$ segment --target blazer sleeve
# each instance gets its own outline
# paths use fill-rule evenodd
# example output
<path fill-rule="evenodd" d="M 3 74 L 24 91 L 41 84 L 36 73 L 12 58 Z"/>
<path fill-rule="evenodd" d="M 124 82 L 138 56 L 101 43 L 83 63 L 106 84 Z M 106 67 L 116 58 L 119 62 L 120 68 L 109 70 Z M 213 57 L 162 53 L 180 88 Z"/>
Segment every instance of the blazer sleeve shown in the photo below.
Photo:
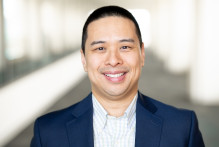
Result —
<path fill-rule="evenodd" d="M 189 143 L 188 147 L 205 147 L 203 139 L 200 131 L 198 125 L 198 121 L 195 113 L 193 112 L 192 111 L 191 118 L 191 125 L 190 132 Z"/>
<path fill-rule="evenodd" d="M 37 119 L 34 125 L 34 135 L 31 141 L 31 143 L 30 147 L 42 147 L 41 143 L 40 134 L 38 123 L 38 121 Z"/>

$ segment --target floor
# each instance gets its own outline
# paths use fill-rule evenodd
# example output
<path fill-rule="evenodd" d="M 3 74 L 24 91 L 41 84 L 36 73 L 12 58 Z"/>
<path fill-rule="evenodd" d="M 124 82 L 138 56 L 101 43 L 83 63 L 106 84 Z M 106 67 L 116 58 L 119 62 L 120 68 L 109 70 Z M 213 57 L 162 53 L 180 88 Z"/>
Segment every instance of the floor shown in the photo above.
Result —
<path fill-rule="evenodd" d="M 219 106 L 202 106 L 191 103 L 189 99 L 188 90 L 187 80 L 188 78 L 186 74 L 180 75 L 175 75 L 170 73 L 164 69 L 164 65 L 150 52 L 146 54 L 145 68 L 144 66 L 142 74 L 139 85 L 141 92 L 153 98 L 177 107 L 182 108 L 190 109 L 195 111 L 197 115 L 199 122 L 199 127 L 202 133 L 206 147 L 219 147 Z M 79 101 L 84 97 L 88 95 L 90 91 L 90 83 L 87 77 L 82 80 L 78 86 L 70 91 L 65 95 L 52 107 L 48 109 L 45 113 L 59 109 L 64 108 Z M 8 144 L 4 147 L 29 147 L 30 142 L 33 134 L 33 124 L 32 124 L 22 132 L 14 139 Z"/>

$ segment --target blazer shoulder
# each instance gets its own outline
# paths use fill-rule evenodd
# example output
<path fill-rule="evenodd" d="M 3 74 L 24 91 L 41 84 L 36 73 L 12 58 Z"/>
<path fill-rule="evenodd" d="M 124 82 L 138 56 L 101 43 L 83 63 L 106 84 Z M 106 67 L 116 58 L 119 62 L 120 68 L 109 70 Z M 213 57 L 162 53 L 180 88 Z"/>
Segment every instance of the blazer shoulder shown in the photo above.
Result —
<path fill-rule="evenodd" d="M 48 113 L 39 117 L 36 121 L 38 121 L 39 125 L 45 126 L 61 124 L 65 123 L 73 119 L 75 118 L 73 117 L 77 117 L 82 114 L 88 110 L 89 110 L 90 106 L 92 106 L 91 94 L 90 93 L 87 97 L 80 101 L 66 108 L 59 110 L 51 112 Z"/>
<path fill-rule="evenodd" d="M 161 134 L 162 139 L 161 142 L 167 146 L 169 146 L 169 144 L 174 144 L 172 145 L 178 146 L 181 144 L 187 144 L 187 146 L 191 147 L 196 146 L 200 147 L 204 147 L 204 144 L 203 139 L 201 133 L 199 129 L 198 120 L 196 115 L 194 111 L 182 108 L 177 108 L 175 107 L 161 102 L 146 96 L 143 96 L 144 101 L 148 103 L 147 105 L 154 105 L 152 106 L 156 108 L 156 110 L 153 114 L 157 116 L 162 119 L 163 124 L 162 127 L 162 136 Z"/>
<path fill-rule="evenodd" d="M 194 111 L 188 109 L 182 108 L 178 108 L 174 106 L 167 104 L 144 95 L 142 95 L 142 97 L 146 103 L 149 103 L 146 105 L 154 105 L 152 106 L 156 108 L 156 110 L 155 114 L 162 117 L 163 118 L 167 118 L 174 119 L 172 118 L 180 119 L 182 116 L 182 119 L 188 118 L 186 119 L 192 119 L 190 118 L 194 115 Z"/>
<path fill-rule="evenodd" d="M 37 118 L 36 121 L 42 125 L 46 125 L 46 124 L 50 125 L 55 123 L 59 123 L 69 121 L 67 120 L 72 119 L 72 111 L 80 102 L 77 103 L 72 105 L 66 108 L 50 112 L 43 115 Z"/>

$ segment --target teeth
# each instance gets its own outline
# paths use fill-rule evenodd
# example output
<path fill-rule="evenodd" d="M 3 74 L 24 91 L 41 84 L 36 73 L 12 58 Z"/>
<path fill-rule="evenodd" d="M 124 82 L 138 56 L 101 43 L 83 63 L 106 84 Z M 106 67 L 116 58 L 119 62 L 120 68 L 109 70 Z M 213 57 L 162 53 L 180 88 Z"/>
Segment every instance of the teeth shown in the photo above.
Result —
<path fill-rule="evenodd" d="M 112 78 L 116 78 L 121 76 L 125 74 L 124 73 L 121 73 L 117 74 L 104 74 L 107 76 Z"/>

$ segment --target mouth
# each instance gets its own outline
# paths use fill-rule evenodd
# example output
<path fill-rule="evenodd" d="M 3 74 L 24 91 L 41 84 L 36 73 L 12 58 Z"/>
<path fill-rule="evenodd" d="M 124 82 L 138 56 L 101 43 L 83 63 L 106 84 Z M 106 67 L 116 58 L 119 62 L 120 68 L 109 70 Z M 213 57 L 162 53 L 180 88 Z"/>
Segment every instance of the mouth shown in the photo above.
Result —
<path fill-rule="evenodd" d="M 108 82 L 113 83 L 118 83 L 116 84 L 124 82 L 130 70 L 128 67 L 124 66 L 122 67 L 118 67 L 114 68 L 110 67 L 104 67 L 99 69 L 99 71 L 105 78 Z"/>
<path fill-rule="evenodd" d="M 124 71 L 123 73 L 111 74 L 103 74 L 106 76 L 112 78 L 117 78 L 122 76 L 126 73 Z"/>
<path fill-rule="evenodd" d="M 123 80 L 124 82 L 124 80 L 126 76 L 126 73 L 128 72 L 117 72 L 115 73 L 105 73 L 103 74 L 106 78 L 108 81 L 115 83 L 121 83 Z"/>

